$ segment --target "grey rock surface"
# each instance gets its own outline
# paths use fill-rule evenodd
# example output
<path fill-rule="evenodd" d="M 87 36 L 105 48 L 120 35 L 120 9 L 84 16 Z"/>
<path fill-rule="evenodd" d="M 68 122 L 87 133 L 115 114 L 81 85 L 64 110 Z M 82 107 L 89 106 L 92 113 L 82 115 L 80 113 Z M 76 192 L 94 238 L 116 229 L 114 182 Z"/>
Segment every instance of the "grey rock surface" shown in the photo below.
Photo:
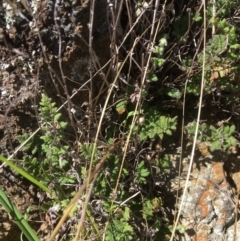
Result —
<path fill-rule="evenodd" d="M 185 196 L 181 196 L 180 200 L 184 199 L 180 222 L 179 225 L 182 225 L 185 229 L 185 233 L 182 235 L 181 240 L 188 241 L 229 241 L 240 240 L 240 222 L 235 224 L 236 196 L 226 176 L 226 172 L 224 168 L 224 162 L 218 160 L 213 157 L 212 159 L 208 158 L 195 162 L 192 170 L 190 179 L 187 185 L 187 192 Z M 189 164 L 185 163 L 183 174 L 186 173 Z M 181 183 L 182 191 L 186 182 Z"/>

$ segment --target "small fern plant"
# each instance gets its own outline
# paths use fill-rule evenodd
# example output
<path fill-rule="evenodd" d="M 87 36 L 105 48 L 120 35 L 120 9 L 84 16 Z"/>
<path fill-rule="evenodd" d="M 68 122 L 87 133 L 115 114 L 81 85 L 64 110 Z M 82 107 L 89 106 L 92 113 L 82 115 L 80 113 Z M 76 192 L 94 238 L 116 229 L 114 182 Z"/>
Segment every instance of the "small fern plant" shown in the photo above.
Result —
<path fill-rule="evenodd" d="M 63 144 L 64 133 L 67 123 L 63 121 L 60 121 L 61 115 L 57 110 L 56 104 L 49 98 L 46 95 L 42 94 L 39 111 L 39 121 L 41 128 L 40 134 L 34 136 L 34 138 L 23 148 L 26 153 L 23 160 L 23 164 L 27 171 L 37 178 L 41 178 L 42 181 L 48 182 L 52 180 L 52 176 L 62 176 L 64 167 L 68 164 L 67 155 L 68 150 L 69 146 Z M 22 143 L 33 133 L 26 133 L 18 137 L 19 142 Z"/>

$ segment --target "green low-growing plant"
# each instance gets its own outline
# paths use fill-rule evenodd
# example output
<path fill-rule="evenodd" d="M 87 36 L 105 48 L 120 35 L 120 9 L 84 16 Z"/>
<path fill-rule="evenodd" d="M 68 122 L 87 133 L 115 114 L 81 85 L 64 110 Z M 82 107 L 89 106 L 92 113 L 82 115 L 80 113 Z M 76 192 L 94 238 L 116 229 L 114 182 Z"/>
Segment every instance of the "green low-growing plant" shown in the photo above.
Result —
<path fill-rule="evenodd" d="M 212 35 L 207 35 L 205 54 L 206 71 L 204 74 L 206 82 L 205 83 L 205 93 L 211 94 L 212 90 L 216 88 L 220 91 L 227 90 L 233 92 L 238 85 L 233 81 L 239 70 L 236 64 L 239 59 L 239 51 L 240 45 L 238 40 L 239 30 L 236 25 L 232 24 L 230 20 L 229 20 L 234 10 L 238 5 L 237 1 L 226 2 L 221 0 L 217 2 L 209 2 L 206 11 L 208 23 L 207 27 L 209 32 L 212 32 Z M 200 91 L 201 68 L 203 61 L 203 51 L 196 48 L 197 58 L 193 58 L 190 53 L 183 56 L 180 68 L 188 73 L 189 79 L 187 86 L 187 94 L 191 93 L 198 96 Z M 175 21 L 173 35 L 179 38 L 184 35 L 187 37 L 187 33 L 189 18 L 190 18 L 194 21 L 196 25 L 202 24 L 203 20 L 201 12 L 196 11 L 196 12 Z"/>
<path fill-rule="evenodd" d="M 155 212 L 159 211 L 159 210 L 161 207 L 163 203 L 161 199 L 162 198 L 158 198 L 156 197 L 152 199 L 148 199 L 144 201 L 143 202 L 143 218 L 147 220 L 148 218 L 152 218 L 153 217 Z"/>
<path fill-rule="evenodd" d="M 66 143 L 64 136 L 64 131 L 68 123 L 61 121 L 61 114 L 57 110 L 56 104 L 49 98 L 43 94 L 42 95 L 39 111 L 39 122 L 41 129 L 23 148 L 24 154 L 23 160 L 15 161 L 18 163 L 30 174 L 39 180 L 41 184 L 47 185 L 51 184 L 52 188 L 51 191 L 53 194 L 54 199 L 45 204 L 46 209 L 54 205 L 59 205 L 58 213 L 60 213 L 68 204 L 69 200 L 74 194 L 76 190 L 75 188 L 81 181 L 79 176 L 81 170 L 77 171 L 71 172 L 71 159 L 68 153 L 69 151 L 69 147 Z M 20 143 L 24 142 L 32 133 L 25 133 L 24 135 L 17 137 Z"/>
<path fill-rule="evenodd" d="M 235 131 L 235 125 L 222 125 L 221 127 L 217 128 L 212 125 L 208 125 L 204 123 L 199 126 L 198 135 L 198 140 L 202 142 L 209 142 L 211 143 L 210 148 L 211 151 L 219 150 L 226 151 L 228 148 L 236 146 L 238 142 L 236 138 L 234 137 Z M 186 126 L 186 128 L 187 132 L 190 139 L 194 137 L 193 136 L 196 126 L 196 122 L 195 121 Z"/>
<path fill-rule="evenodd" d="M 51 101 L 52 100 L 43 94 L 40 102 L 39 115 L 39 122 L 41 126 L 41 131 L 32 139 L 24 146 L 23 150 L 26 154 L 23 159 L 23 165 L 30 173 L 44 182 L 48 182 L 53 180 L 53 177 L 57 178 L 61 177 L 66 170 L 63 169 L 71 163 L 67 154 L 68 152 L 69 146 L 64 143 L 64 138 L 63 134 L 66 127 L 67 123 L 60 120 L 61 116 L 61 113 L 57 112 L 57 108 L 55 103 Z M 21 136 L 17 137 L 20 143 L 24 142 L 32 133 L 26 133 Z"/>
<path fill-rule="evenodd" d="M 148 169 L 144 167 L 144 161 L 142 161 L 137 165 L 136 169 L 135 178 L 135 182 L 137 183 L 141 183 L 146 184 L 146 179 L 149 175 L 150 173 Z"/>
<path fill-rule="evenodd" d="M 159 40 L 158 45 L 156 45 L 154 49 L 154 54 L 155 52 L 156 57 L 152 57 L 152 61 L 155 68 L 157 67 L 161 67 L 165 62 L 165 60 L 163 56 L 165 48 L 166 48 L 167 44 L 167 38 L 169 37 L 165 36 L 160 39 Z"/>
<path fill-rule="evenodd" d="M 130 220 L 130 209 L 127 207 L 126 207 L 122 210 L 121 208 L 121 214 L 118 214 L 117 219 L 113 219 L 110 223 L 108 227 L 106 240 L 111 241 L 115 241 L 115 240 L 119 241 L 126 240 L 133 240 L 134 231 L 132 226 L 130 225 L 128 221 Z"/>
<path fill-rule="evenodd" d="M 81 154 L 83 155 L 86 160 L 90 160 L 92 155 L 93 149 L 93 144 L 83 144 L 85 145 L 81 145 L 80 150 Z M 98 153 L 96 149 L 95 152 L 94 158 L 93 160 L 95 164 L 97 160 L 97 158 Z"/>
<path fill-rule="evenodd" d="M 98 203 L 97 213 L 109 218 L 106 234 L 106 240 L 117 240 L 121 241 L 130 240 L 141 240 L 137 234 L 134 225 L 137 220 L 142 221 L 145 223 L 152 223 L 154 218 L 158 214 L 163 203 L 161 197 L 145 198 L 143 203 L 140 195 L 134 198 L 130 198 L 143 185 L 146 185 L 149 180 L 151 171 L 151 165 L 141 161 L 135 166 L 129 161 L 124 162 L 116 196 L 113 193 L 118 177 L 121 164 L 121 160 L 117 154 L 111 154 L 108 159 L 103 168 L 103 170 L 100 174 L 94 186 L 94 195 L 93 199 Z M 167 228 L 163 233 L 162 225 L 159 223 L 154 223 L 153 226 L 156 233 L 159 233 L 160 237 L 163 237 L 168 232 Z M 89 158 L 89 152 L 84 150 L 90 146 L 85 144 L 80 153 L 83 159 Z M 160 173 L 154 175 L 160 176 L 162 174 Z M 113 204 L 112 203 L 113 198 L 115 200 Z M 93 212 L 94 214 L 94 208 L 92 207 Z"/>
<path fill-rule="evenodd" d="M 153 139 L 157 134 L 162 140 L 164 136 L 164 134 L 171 135 L 172 135 L 172 132 L 176 130 L 177 120 L 177 116 L 172 118 L 170 117 L 161 115 L 161 113 L 154 108 L 153 108 L 148 112 L 146 114 L 146 120 L 142 126 L 141 124 L 139 131 L 139 135 L 140 141 L 146 140 L 148 138 Z"/>

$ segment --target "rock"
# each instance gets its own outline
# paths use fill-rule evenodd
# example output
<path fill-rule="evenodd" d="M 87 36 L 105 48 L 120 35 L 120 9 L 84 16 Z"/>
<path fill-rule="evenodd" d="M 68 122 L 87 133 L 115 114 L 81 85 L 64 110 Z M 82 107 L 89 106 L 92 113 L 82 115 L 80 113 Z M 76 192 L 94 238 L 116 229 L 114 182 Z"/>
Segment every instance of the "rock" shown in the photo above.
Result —
<path fill-rule="evenodd" d="M 223 162 L 212 159 L 206 158 L 199 163 L 194 164 L 190 179 L 187 185 L 187 194 L 183 197 L 184 202 L 179 225 L 184 226 L 186 231 L 180 240 L 189 241 L 212 241 L 216 240 L 221 241 L 233 241 L 234 233 L 235 209 L 236 205 L 234 201 L 232 188 L 226 178 Z M 238 223 L 237 230 L 240 226 L 240 223 Z M 182 183 L 183 189 L 185 184 Z M 240 236 L 239 238 L 236 240 L 240 240 Z"/>

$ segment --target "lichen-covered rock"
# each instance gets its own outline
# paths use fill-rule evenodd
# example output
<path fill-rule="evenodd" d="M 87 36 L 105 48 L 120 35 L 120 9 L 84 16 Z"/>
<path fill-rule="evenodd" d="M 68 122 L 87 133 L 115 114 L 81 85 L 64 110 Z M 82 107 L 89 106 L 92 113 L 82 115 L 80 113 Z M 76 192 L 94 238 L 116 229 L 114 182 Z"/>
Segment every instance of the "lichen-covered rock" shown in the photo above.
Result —
<path fill-rule="evenodd" d="M 234 241 L 234 226 L 236 205 L 234 199 L 232 189 L 226 178 L 225 171 L 223 167 L 224 163 L 217 160 L 207 158 L 197 163 L 195 163 L 191 175 L 191 177 L 187 185 L 187 192 L 183 199 L 184 203 L 181 215 L 180 223 L 184 226 L 186 231 L 181 240 L 188 241 Z M 238 224 L 236 229 L 240 229 L 240 224 Z M 239 236 L 236 240 L 240 240 Z"/>

